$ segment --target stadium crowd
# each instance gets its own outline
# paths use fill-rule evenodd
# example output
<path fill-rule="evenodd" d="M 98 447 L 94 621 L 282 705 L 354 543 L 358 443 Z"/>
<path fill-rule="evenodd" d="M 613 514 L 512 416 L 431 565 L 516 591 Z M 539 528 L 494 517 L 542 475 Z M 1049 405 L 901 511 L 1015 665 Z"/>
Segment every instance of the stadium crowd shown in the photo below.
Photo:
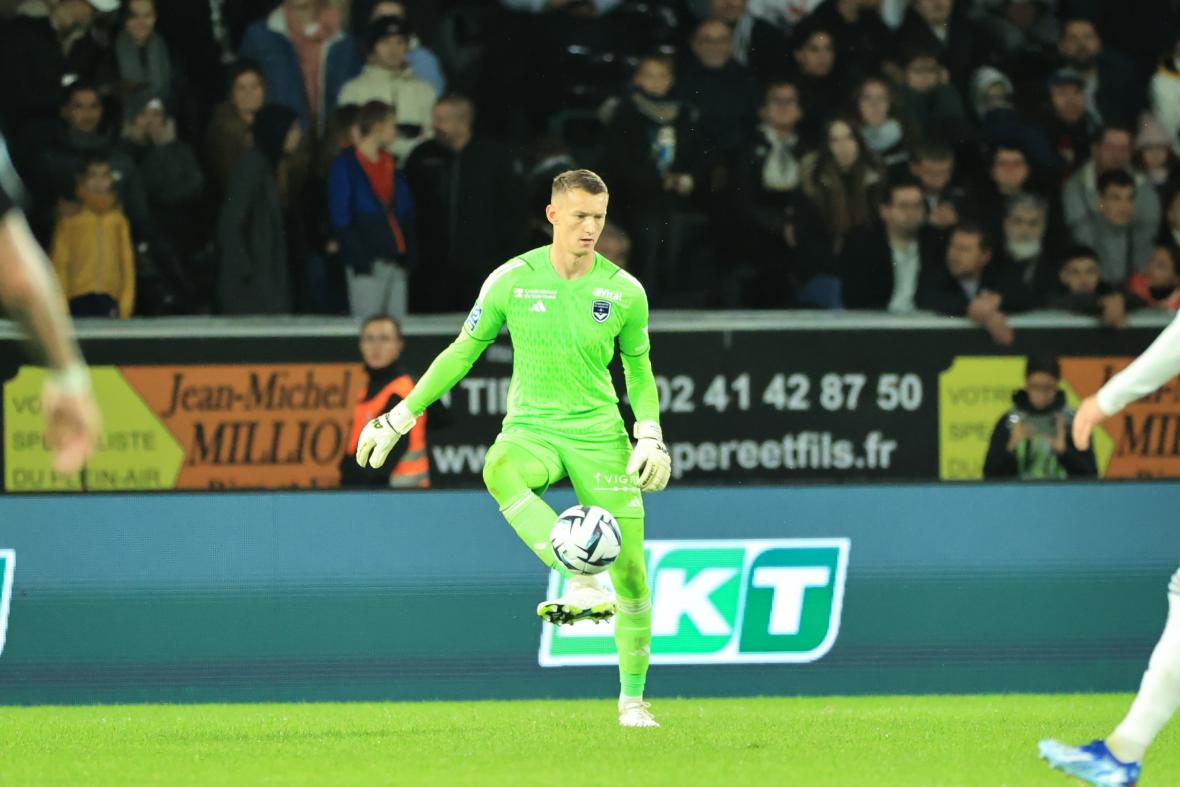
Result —
<path fill-rule="evenodd" d="M 467 310 L 486 273 L 513 254 L 547 241 L 543 212 L 553 174 L 575 166 L 599 170 L 612 188 L 611 212 L 600 250 L 639 275 L 656 307 L 923 310 L 970 317 L 1003 343 L 1012 339 L 1007 315 L 1040 307 L 1068 309 L 1118 327 L 1131 309 L 1180 307 L 1180 3 L 1168 0 L 379 0 L 0 0 L 0 123 L 32 197 L 30 215 L 77 315 L 419 313 Z"/>

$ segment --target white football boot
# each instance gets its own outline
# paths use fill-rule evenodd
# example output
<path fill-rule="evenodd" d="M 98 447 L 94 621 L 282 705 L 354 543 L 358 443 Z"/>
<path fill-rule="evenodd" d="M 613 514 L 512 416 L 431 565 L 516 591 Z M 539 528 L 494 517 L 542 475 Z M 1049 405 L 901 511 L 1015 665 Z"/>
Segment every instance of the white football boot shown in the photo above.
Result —
<path fill-rule="evenodd" d="M 615 601 L 594 575 L 574 575 L 567 582 L 566 592 L 558 598 L 545 601 L 538 605 L 537 614 L 542 618 L 555 625 L 561 625 L 588 619 L 600 622 L 611 619 L 615 613 Z"/>
<path fill-rule="evenodd" d="M 621 697 L 619 701 L 619 723 L 621 727 L 660 727 L 650 710 L 650 703 L 646 702 L 640 698 L 625 698 Z"/>

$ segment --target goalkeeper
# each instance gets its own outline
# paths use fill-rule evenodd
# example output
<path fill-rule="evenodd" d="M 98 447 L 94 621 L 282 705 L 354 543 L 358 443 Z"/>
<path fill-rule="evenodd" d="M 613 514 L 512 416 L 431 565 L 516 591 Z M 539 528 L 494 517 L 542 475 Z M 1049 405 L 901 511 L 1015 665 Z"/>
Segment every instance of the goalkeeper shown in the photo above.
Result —
<path fill-rule="evenodd" d="M 615 634 L 620 672 L 619 724 L 629 727 L 658 727 L 643 696 L 651 643 L 651 606 L 643 555 L 644 510 L 641 492 L 662 491 L 669 480 L 671 465 L 659 424 L 659 401 L 649 357 L 648 303 L 641 283 L 593 250 L 605 223 L 609 194 L 601 177 L 587 170 L 574 170 L 556 176 L 546 215 L 553 228 L 553 243 L 515 258 L 490 273 L 456 340 L 438 356 L 403 402 L 365 426 L 358 442 L 357 461 L 377 468 L 426 408 L 459 382 L 507 324 L 514 351 L 514 366 L 503 430 L 485 456 L 483 479 L 507 521 L 544 564 L 568 577 L 566 594 L 539 604 L 538 615 L 554 624 L 616 617 Z M 617 603 L 594 576 L 568 574 L 549 547 L 549 535 L 558 515 L 540 496 L 548 487 L 568 475 L 581 504 L 601 506 L 617 518 L 622 534 L 622 552 L 609 569 Z M 626 433 L 608 367 L 617 342 L 622 359 L 627 391 L 636 420 L 633 449 Z"/>

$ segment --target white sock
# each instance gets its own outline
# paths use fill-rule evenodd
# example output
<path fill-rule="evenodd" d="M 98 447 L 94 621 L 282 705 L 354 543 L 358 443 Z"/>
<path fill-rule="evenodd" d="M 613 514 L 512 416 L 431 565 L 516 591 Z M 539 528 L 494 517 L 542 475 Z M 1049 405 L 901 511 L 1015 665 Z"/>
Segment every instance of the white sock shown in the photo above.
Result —
<path fill-rule="evenodd" d="M 1169 611 L 1162 635 L 1152 654 L 1138 693 L 1128 714 L 1106 741 L 1112 753 L 1123 762 L 1140 762 L 1154 739 L 1170 719 L 1180 704 L 1180 570 L 1173 575 L 1169 588 Z"/>

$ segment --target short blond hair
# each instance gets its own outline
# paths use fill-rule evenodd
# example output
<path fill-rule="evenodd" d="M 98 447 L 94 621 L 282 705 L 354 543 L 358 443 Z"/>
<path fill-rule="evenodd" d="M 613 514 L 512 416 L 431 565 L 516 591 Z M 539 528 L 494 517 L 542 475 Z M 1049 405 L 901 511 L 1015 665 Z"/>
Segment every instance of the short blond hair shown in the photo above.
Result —
<path fill-rule="evenodd" d="M 552 192 L 553 197 L 574 190 L 580 190 L 592 195 L 609 194 L 605 181 L 596 173 L 587 169 L 579 169 L 562 172 L 553 179 Z"/>

